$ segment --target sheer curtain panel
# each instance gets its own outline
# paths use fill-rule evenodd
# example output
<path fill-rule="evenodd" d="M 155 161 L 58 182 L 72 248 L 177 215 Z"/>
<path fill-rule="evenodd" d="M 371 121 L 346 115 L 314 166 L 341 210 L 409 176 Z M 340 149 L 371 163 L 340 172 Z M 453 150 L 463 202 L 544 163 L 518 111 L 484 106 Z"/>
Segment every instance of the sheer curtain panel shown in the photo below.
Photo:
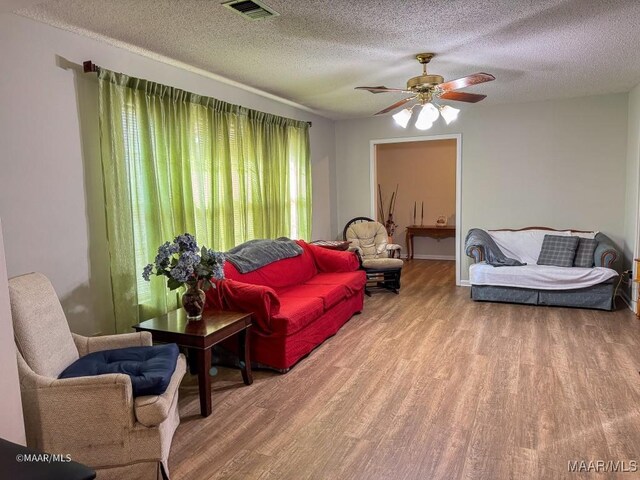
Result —
<path fill-rule="evenodd" d="M 249 239 L 286 237 L 309 239 L 311 231 L 311 174 L 309 140 L 309 127 L 307 123 L 260 112 L 167 86 L 99 69 L 99 110 L 103 174 L 111 273 L 117 332 L 127 331 L 133 323 L 178 308 L 178 295 L 168 290 L 163 278 L 154 277 L 150 283 L 141 278 L 142 268 L 154 259 L 158 246 L 185 232 L 194 234 L 199 244 L 223 251 Z"/>

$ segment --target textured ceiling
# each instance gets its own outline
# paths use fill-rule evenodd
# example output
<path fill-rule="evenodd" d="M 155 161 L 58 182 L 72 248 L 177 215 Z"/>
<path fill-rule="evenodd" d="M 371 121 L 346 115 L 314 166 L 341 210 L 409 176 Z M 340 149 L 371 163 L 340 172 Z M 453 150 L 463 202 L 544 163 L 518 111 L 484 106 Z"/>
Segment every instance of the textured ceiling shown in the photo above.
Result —
<path fill-rule="evenodd" d="M 317 1 L 311 0 L 265 0 L 280 16 L 261 21 L 249 21 L 220 5 L 220 0 L 50 0 L 42 4 L 19 10 L 19 14 L 66 29 L 130 45 L 135 51 L 167 57 L 298 103 L 331 118 L 347 118 L 368 116 L 400 98 L 397 94 L 372 94 L 352 89 L 360 85 L 404 86 L 407 78 L 420 74 L 420 65 L 412 58 L 417 52 L 432 51 L 437 53 L 428 70 L 450 79 L 481 71 L 495 74 L 496 81 L 468 89 L 473 92 L 489 94 L 484 103 L 506 103 L 627 91 L 640 82 L 640 0 L 441 0 L 437 1 L 349 0 Z"/>

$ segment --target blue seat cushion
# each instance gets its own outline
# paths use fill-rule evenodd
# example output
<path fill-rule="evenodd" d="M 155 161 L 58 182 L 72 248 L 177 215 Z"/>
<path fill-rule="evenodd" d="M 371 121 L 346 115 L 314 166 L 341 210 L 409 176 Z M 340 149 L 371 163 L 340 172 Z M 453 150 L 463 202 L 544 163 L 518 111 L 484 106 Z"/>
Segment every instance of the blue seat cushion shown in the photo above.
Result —
<path fill-rule="evenodd" d="M 131 347 L 94 352 L 80 358 L 69 366 L 59 375 L 60 379 L 116 373 L 130 375 L 134 397 L 149 395 L 161 395 L 166 391 L 176 366 L 179 351 L 177 344 L 164 344 L 166 345 Z"/>

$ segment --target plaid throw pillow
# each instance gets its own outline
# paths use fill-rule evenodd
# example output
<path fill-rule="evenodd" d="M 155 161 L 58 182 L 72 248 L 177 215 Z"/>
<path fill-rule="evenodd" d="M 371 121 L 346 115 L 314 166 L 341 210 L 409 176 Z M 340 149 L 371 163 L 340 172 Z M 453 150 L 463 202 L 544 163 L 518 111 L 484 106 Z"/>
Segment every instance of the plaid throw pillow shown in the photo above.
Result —
<path fill-rule="evenodd" d="M 577 267 L 590 268 L 594 266 L 594 254 L 598 244 L 598 241 L 594 239 L 584 238 L 580 238 L 575 257 L 573 266 Z"/>
<path fill-rule="evenodd" d="M 580 239 L 579 237 L 571 236 L 545 235 L 539 257 L 537 263 L 539 265 L 549 265 L 565 267 L 572 267 Z"/>

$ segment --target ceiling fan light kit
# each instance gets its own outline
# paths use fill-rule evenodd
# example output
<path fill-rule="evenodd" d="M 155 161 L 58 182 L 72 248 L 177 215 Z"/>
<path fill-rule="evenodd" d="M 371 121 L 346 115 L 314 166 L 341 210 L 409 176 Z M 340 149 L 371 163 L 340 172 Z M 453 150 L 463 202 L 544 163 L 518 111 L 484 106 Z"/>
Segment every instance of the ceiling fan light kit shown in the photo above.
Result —
<path fill-rule="evenodd" d="M 460 110 L 455 108 L 448 105 L 444 105 L 439 107 L 440 113 L 446 124 L 448 125 L 457 119 Z"/>
<path fill-rule="evenodd" d="M 412 115 L 412 111 L 406 108 L 393 115 L 392 117 L 397 124 L 403 128 L 406 128 L 410 119 Z"/>
<path fill-rule="evenodd" d="M 407 127 L 412 115 L 413 108 L 417 106 L 422 107 L 415 124 L 416 129 L 425 130 L 430 128 L 440 115 L 448 125 L 457 118 L 459 110 L 448 105 L 439 105 L 432 100 L 439 99 L 475 103 L 484 99 L 487 95 L 482 95 L 464 92 L 458 92 L 457 90 L 496 79 L 493 75 L 482 72 L 451 81 L 445 82 L 442 76 L 427 73 L 427 65 L 435 54 L 431 53 L 421 53 L 416 55 L 416 58 L 423 67 L 422 75 L 410 78 L 407 82 L 406 89 L 390 88 L 384 86 L 374 87 L 356 87 L 356 89 L 366 90 L 372 93 L 398 92 L 412 94 L 412 96 L 401 100 L 375 114 L 382 115 L 398 108 L 413 100 L 417 101 L 413 106 L 407 107 L 392 116 L 394 121 L 403 128 Z"/>

